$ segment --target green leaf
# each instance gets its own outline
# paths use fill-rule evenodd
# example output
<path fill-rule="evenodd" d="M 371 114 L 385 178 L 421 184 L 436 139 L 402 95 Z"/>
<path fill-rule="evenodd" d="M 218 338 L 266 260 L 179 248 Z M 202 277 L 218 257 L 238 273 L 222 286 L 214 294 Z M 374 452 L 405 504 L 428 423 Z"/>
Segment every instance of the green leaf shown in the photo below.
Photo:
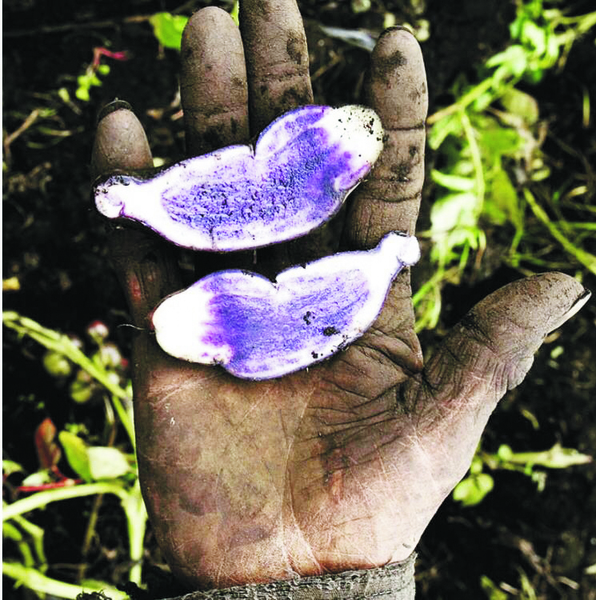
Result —
<path fill-rule="evenodd" d="M 495 100 L 498 90 L 496 90 L 491 88 L 478 96 L 475 100 L 472 105 L 474 111 L 480 113 L 486 110 Z M 500 73 L 503 72 L 504 77 L 508 74 L 502 69 Z"/>
<path fill-rule="evenodd" d="M 504 68 L 499 73 L 498 79 L 500 81 L 510 75 L 520 77 L 526 69 L 528 62 L 526 50 L 521 45 L 515 44 L 510 46 L 502 52 L 498 53 L 487 60 L 486 66 L 490 68 L 500 66 Z"/>
<path fill-rule="evenodd" d="M 67 460 L 70 466 L 84 481 L 89 482 L 93 480 L 90 469 L 90 464 L 87 445 L 82 439 L 75 435 L 66 431 L 62 431 L 59 435 L 59 440 L 63 447 L 66 455 Z"/>
<path fill-rule="evenodd" d="M 52 477 L 49 471 L 44 469 L 45 470 L 38 471 L 26 477 L 22 482 L 22 486 L 40 486 L 49 483 L 53 481 Z"/>
<path fill-rule="evenodd" d="M 2 468 L 4 477 L 7 477 L 15 473 L 20 472 L 25 472 L 23 467 L 19 464 L 13 461 L 9 460 L 2 460 Z"/>
<path fill-rule="evenodd" d="M 481 579 L 481 586 L 483 590 L 486 594 L 489 600 L 508 600 L 509 595 L 498 587 L 488 576 L 482 574 Z"/>
<path fill-rule="evenodd" d="M 510 446 L 506 444 L 501 444 L 497 452 L 497 456 L 501 461 L 506 462 L 504 461 L 509 461 L 513 455 L 514 454 Z"/>
<path fill-rule="evenodd" d="M 520 199 L 507 173 L 503 170 L 498 170 L 491 179 L 490 190 L 490 194 L 485 198 L 485 202 L 483 206 L 483 215 L 496 225 L 504 225 L 508 222 L 512 224 L 517 229 L 523 228 L 523 213 L 520 204 Z"/>
<path fill-rule="evenodd" d="M 230 12 L 230 16 L 231 16 L 236 26 L 239 26 L 239 0 L 235 0 L 234 4 Z"/>
<path fill-rule="evenodd" d="M 89 87 L 87 86 L 79 85 L 75 93 L 75 96 L 80 100 L 85 101 L 89 101 L 90 99 Z"/>
<path fill-rule="evenodd" d="M 461 121 L 458 115 L 449 115 L 442 118 L 435 123 L 431 129 L 428 136 L 428 143 L 430 148 L 434 150 L 438 149 L 446 138 L 450 135 L 460 136 L 462 129 Z"/>
<path fill-rule="evenodd" d="M 504 127 L 496 123 L 485 120 L 483 128 L 480 132 L 480 144 L 491 163 L 499 159 L 503 155 L 512 157 L 516 157 L 525 144 L 524 140 L 518 132 L 514 129 Z"/>
<path fill-rule="evenodd" d="M 453 492 L 453 499 L 461 503 L 465 506 L 472 506 L 481 502 L 484 498 L 494 487 L 494 480 L 489 474 L 483 473 L 465 478 L 455 488 Z"/>
<path fill-rule="evenodd" d="M 527 124 L 533 124 L 537 122 L 539 118 L 539 109 L 537 101 L 530 95 L 515 88 L 510 88 L 501 98 L 501 103 L 507 111 L 522 118 Z"/>
<path fill-rule="evenodd" d="M 79 366 L 90 376 L 102 385 L 110 392 L 113 405 L 126 431 L 134 448 L 135 439 L 132 421 L 131 387 L 129 383 L 127 390 L 111 381 L 106 370 L 98 367 L 84 354 L 68 336 L 43 326 L 36 322 L 13 311 L 4 311 L 3 316 L 3 324 L 14 330 L 21 336 L 27 335 L 47 349 L 60 352 L 74 363 Z"/>
<path fill-rule="evenodd" d="M 545 54 L 547 48 L 546 31 L 542 28 L 532 21 L 529 20 L 525 22 L 521 35 L 522 42 L 525 42 L 531 45 L 534 52 L 540 56 Z"/>
<path fill-rule="evenodd" d="M 101 81 L 98 77 L 96 73 L 90 73 L 88 77 L 88 81 L 90 86 L 96 86 L 98 87 L 102 85 Z"/>
<path fill-rule="evenodd" d="M 559 40 L 557 36 L 551 33 L 547 40 L 547 46 L 544 58 L 543 59 L 545 67 L 548 68 L 554 67 L 559 59 L 560 53 L 560 45 Z"/>
<path fill-rule="evenodd" d="M 472 475 L 476 475 L 481 473 L 483 469 L 483 461 L 481 457 L 477 454 L 476 453 L 472 460 L 470 468 L 470 472 Z"/>
<path fill-rule="evenodd" d="M 461 193 L 457 194 L 450 194 L 436 201 L 432 208 L 431 215 L 431 231 L 433 236 L 440 235 L 457 227 L 476 227 L 477 223 L 478 200 L 475 194 L 471 193 Z"/>
<path fill-rule="evenodd" d="M 536 64 L 536 61 L 534 61 L 530 64 L 529 64 L 523 76 L 524 81 L 528 82 L 533 85 L 538 84 L 542 79 L 544 75 L 544 68 L 540 64 Z"/>
<path fill-rule="evenodd" d="M 174 15 L 164 12 L 154 14 L 149 20 L 154 30 L 154 34 L 160 44 L 167 48 L 171 48 L 179 51 L 181 46 L 182 34 L 185 27 L 188 21 L 188 17 L 181 15 Z"/>
<path fill-rule="evenodd" d="M 432 170 L 431 175 L 432 180 L 442 186 L 452 191 L 461 192 L 468 192 L 473 190 L 475 186 L 475 179 L 473 178 L 464 177 L 443 173 L 437 170 Z"/>
<path fill-rule="evenodd" d="M 87 453 L 89 461 L 89 469 L 93 480 L 110 479 L 116 479 L 132 471 L 132 468 L 126 454 L 115 448 L 109 447 L 92 446 L 87 449 Z"/>

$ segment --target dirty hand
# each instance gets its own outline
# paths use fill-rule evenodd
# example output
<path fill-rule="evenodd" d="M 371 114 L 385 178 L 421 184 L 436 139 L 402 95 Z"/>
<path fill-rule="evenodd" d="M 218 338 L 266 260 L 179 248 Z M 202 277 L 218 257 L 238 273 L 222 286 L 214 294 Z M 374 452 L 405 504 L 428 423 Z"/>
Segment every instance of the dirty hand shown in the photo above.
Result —
<path fill-rule="evenodd" d="M 379 566 L 409 557 L 433 515 L 467 469 L 487 419 L 504 393 L 521 382 L 546 334 L 566 321 L 587 299 L 582 285 L 557 272 L 521 280 L 494 293 L 473 309 L 451 333 L 425 367 L 415 333 L 409 273 L 403 271 L 395 281 L 382 312 L 372 329 L 346 350 L 316 366 L 276 380 L 253 382 L 236 379 L 219 368 L 179 362 L 160 351 L 147 326 L 147 315 L 165 295 L 182 288 L 174 249 L 151 234 L 123 225 L 110 234 L 111 255 L 137 326 L 143 329 L 134 340 L 134 402 L 140 476 L 150 517 L 161 547 L 174 573 L 189 587 L 219 587 Z M 304 28 L 294 0 L 243 0 L 240 31 L 225 12 L 211 7 L 194 14 L 183 36 L 181 87 L 189 155 L 248 140 L 284 111 L 312 102 Z M 427 91 L 422 57 L 415 39 L 403 29 L 392 29 L 381 36 L 373 55 L 366 99 L 382 118 L 387 137 L 384 151 L 369 179 L 353 193 L 337 249 L 373 248 L 388 230 L 414 231 L 423 180 Z M 133 113 L 119 103 L 105 110 L 98 127 L 93 159 L 94 174 L 151 167 L 152 161 L 146 138 Z M 256 269 L 270 274 L 320 254 L 323 237 L 316 235 L 257 253 Z M 202 254 L 197 256 L 197 277 L 226 266 L 245 267 L 243 255 Z"/>

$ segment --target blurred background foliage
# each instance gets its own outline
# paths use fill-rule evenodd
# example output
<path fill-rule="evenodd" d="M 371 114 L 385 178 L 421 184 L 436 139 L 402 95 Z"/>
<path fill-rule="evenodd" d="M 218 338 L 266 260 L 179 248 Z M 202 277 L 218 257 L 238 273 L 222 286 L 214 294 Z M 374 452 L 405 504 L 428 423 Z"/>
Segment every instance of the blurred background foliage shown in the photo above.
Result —
<path fill-rule="evenodd" d="M 8 0 L 4 2 L 4 119 L 3 123 L 4 307 L 4 592 L 7 597 L 75 597 L 82 587 L 120 598 L 128 582 L 149 586 L 157 598 L 175 595 L 147 520 L 136 479 L 129 373 L 130 320 L 107 258 L 104 225 L 89 200 L 91 150 L 96 116 L 103 105 L 117 97 L 129 101 L 145 126 L 157 167 L 184 157 L 182 114 L 177 84 L 179 37 L 190 13 L 212 3 L 237 16 L 237 2 L 131 0 L 127 2 Z M 596 141 L 593 106 L 596 95 L 596 13 L 592 2 L 545 0 L 384 0 L 298 1 L 305 20 L 316 102 L 334 105 L 359 102 L 370 51 L 382 29 L 399 24 L 409 26 L 421 43 L 426 62 L 431 105 L 428 122 L 427 179 L 418 234 L 427 260 L 413 271 L 418 329 L 428 355 L 451 327 L 483 296 L 520 276 L 548 270 L 563 270 L 596 292 Z M 596 311 L 592 301 L 573 321 L 547 339 L 527 380 L 505 398 L 489 425 L 469 473 L 432 522 L 419 548 L 417 582 L 420 598 L 596 598 L 596 470 L 590 461 L 596 452 Z"/>

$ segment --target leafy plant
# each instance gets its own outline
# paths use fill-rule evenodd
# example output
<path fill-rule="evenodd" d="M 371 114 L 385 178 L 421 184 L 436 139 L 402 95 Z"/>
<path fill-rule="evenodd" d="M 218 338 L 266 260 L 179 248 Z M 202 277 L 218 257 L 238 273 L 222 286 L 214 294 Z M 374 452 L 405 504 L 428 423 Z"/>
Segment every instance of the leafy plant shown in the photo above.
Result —
<path fill-rule="evenodd" d="M 114 345 L 108 341 L 108 331 L 104 324 L 94 322 L 87 332 L 96 349 L 89 356 L 83 352 L 80 341 L 45 327 L 14 312 L 4 312 L 3 319 L 5 326 L 36 341 L 47 349 L 43 359 L 45 368 L 56 378 L 71 377 L 70 394 L 74 402 L 88 401 L 99 392 L 106 404 L 106 421 L 114 426 L 107 445 L 97 445 L 88 442 L 82 427 L 74 422 L 59 433 L 50 418 L 45 419 L 36 429 L 35 444 L 40 466 L 38 471 L 24 478 L 16 488 L 17 499 L 3 506 L 3 536 L 15 543 L 20 559 L 5 560 L 2 571 L 10 578 L 42 595 L 48 593 L 67 598 L 75 598 L 81 591 L 81 587 L 46 576 L 48 565 L 43 549 L 44 531 L 24 515 L 63 500 L 96 496 L 90 514 L 82 552 L 84 558 L 91 540 L 95 536 L 98 515 L 104 493 L 115 495 L 120 502 L 127 522 L 130 569 L 129 577 L 132 582 L 140 583 L 147 515 L 141 495 L 136 468 L 130 383 L 123 369 L 125 363 Z M 84 567 L 78 571 L 82 586 L 87 591 L 109 590 L 113 598 L 126 597 L 106 583 L 86 580 Z M 16 461 L 5 460 L 3 464 L 5 478 L 26 472 Z M 128 442 L 118 447 L 114 445 L 116 426 L 122 426 Z M 64 476 L 58 467 L 63 454 L 76 479 Z M 77 382 L 84 382 L 86 388 L 72 385 Z"/>
<path fill-rule="evenodd" d="M 153 28 L 154 35 L 162 46 L 180 51 L 183 31 L 190 17 L 182 15 L 175 15 L 165 12 L 161 12 L 153 15 L 148 19 Z"/>
<path fill-rule="evenodd" d="M 486 596 L 489 600 L 507 600 L 509 595 L 501 589 L 487 576 L 483 576 L 481 579 L 481 589 L 485 592 Z"/>
<path fill-rule="evenodd" d="M 110 65 L 101 62 L 103 56 L 116 60 L 127 60 L 127 56 L 125 52 L 113 52 L 103 47 L 95 47 L 93 50 L 93 59 L 83 73 L 77 77 L 77 88 L 74 95 L 80 100 L 86 102 L 90 101 L 90 91 L 92 87 L 98 87 L 102 85 L 101 76 L 107 76 L 110 72 Z M 68 92 L 66 88 L 61 88 L 59 93 L 67 99 L 69 98 Z"/>
<path fill-rule="evenodd" d="M 488 576 L 482 576 L 481 581 L 481 587 L 489 600 L 506 600 L 512 597 L 518 598 L 521 600 L 537 600 L 538 596 L 530 579 L 526 573 L 519 567 L 517 569 L 519 576 L 519 589 L 507 584 L 502 583 L 498 587 Z"/>
<path fill-rule="evenodd" d="M 575 263 L 596 274 L 596 257 L 571 240 L 571 232 L 586 231 L 585 227 L 553 223 L 536 198 L 531 186 L 551 176 L 540 149 L 544 135 L 536 100 L 517 86 L 522 83 L 531 84 L 540 82 L 547 70 L 562 67 L 573 43 L 596 25 L 596 12 L 570 18 L 557 8 L 547 9 L 548 0 L 519 0 L 515 20 L 510 26 L 511 43 L 506 49 L 490 58 L 480 71 L 480 81 L 472 84 L 462 77 L 453 85 L 452 94 L 458 100 L 429 117 L 429 147 L 435 151 L 438 168 L 430 173 L 436 189 L 429 230 L 423 234 L 432 241 L 431 259 L 436 269 L 436 275 L 420 289 L 414 298 L 418 313 L 417 330 L 436 327 L 440 313 L 442 285 L 446 282 L 458 283 L 473 254 L 478 267 L 486 248 L 487 230 L 498 228 L 508 233 L 500 233 L 501 241 L 507 248 L 502 259 L 518 269 L 522 259 L 518 250 L 526 229 L 528 208 Z M 588 224 L 587 231 L 593 231 L 595 223 Z"/>
<path fill-rule="evenodd" d="M 113 52 L 102 46 L 93 48 L 93 59 L 82 74 L 75 77 L 70 75 L 64 77 L 69 84 L 45 93 L 36 95 L 42 105 L 34 107 L 28 114 L 22 114 L 21 110 L 6 112 L 8 116 L 20 123 L 15 130 L 5 135 L 3 141 L 4 154 L 3 159 L 4 173 L 7 177 L 9 189 L 17 181 L 31 185 L 35 179 L 33 172 L 25 177 L 25 182 L 20 181 L 24 176 L 20 174 L 11 175 L 11 146 L 21 135 L 26 139 L 27 149 L 38 150 L 57 144 L 67 138 L 84 131 L 84 127 L 78 119 L 84 112 L 77 100 L 88 103 L 91 98 L 91 89 L 102 85 L 102 77 L 106 77 L 110 72 L 110 65 L 101 62 L 104 57 L 120 61 L 127 60 L 127 52 Z M 76 124 L 69 128 L 65 123 L 72 120 L 74 115 Z"/>
<path fill-rule="evenodd" d="M 484 452 L 479 448 L 472 462 L 468 475 L 455 487 L 452 498 L 466 506 L 478 505 L 494 487 L 494 479 L 489 473 L 485 472 L 485 467 L 492 471 L 502 469 L 519 472 L 531 478 L 536 484 L 539 491 L 543 491 L 546 481 L 546 472 L 535 467 L 541 467 L 547 469 L 563 469 L 576 465 L 589 464 L 593 458 L 574 449 L 564 448 L 558 443 L 548 450 L 535 452 L 514 452 L 510 446 L 502 444 L 494 454 Z"/>
<path fill-rule="evenodd" d="M 180 51 L 182 36 L 185 27 L 190 17 L 183 15 L 177 15 L 167 12 L 160 12 L 151 16 L 149 20 L 156 38 L 163 47 L 173 49 Z M 230 14 L 238 26 L 238 20 L 239 2 L 236 0 L 231 7 Z"/>

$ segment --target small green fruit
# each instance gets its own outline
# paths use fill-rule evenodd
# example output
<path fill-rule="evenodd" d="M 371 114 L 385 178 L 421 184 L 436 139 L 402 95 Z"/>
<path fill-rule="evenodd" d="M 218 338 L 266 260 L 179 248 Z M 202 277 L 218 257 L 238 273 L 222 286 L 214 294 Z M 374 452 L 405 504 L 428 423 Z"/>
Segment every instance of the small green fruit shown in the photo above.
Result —
<path fill-rule="evenodd" d="M 54 377 L 60 378 L 67 377 L 72 373 L 72 363 L 60 353 L 53 351 L 47 351 L 43 357 L 43 365 L 47 372 Z"/>

